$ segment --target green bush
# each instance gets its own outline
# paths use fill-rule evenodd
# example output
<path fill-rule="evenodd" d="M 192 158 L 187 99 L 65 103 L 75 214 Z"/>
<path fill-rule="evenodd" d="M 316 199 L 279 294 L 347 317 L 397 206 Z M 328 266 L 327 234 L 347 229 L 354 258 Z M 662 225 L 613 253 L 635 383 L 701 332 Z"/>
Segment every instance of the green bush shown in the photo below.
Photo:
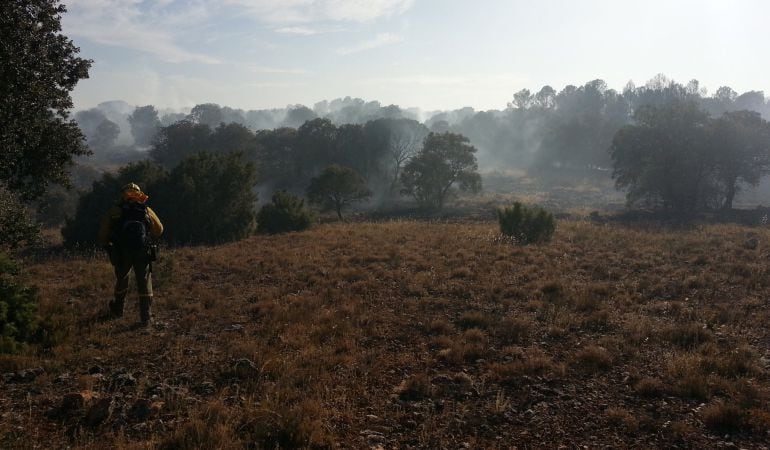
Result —
<path fill-rule="evenodd" d="M 243 159 L 240 153 L 197 153 L 183 161 L 169 172 L 157 164 L 147 161 L 131 164 L 120 169 L 116 175 L 106 174 L 99 180 L 93 183 L 92 189 L 80 197 L 74 219 L 68 219 L 62 231 L 65 245 L 69 247 L 82 246 L 89 247 L 95 244 L 100 220 L 110 207 L 118 203 L 122 186 L 129 182 L 136 182 L 150 197 L 148 204 L 157 214 L 164 226 L 163 240 L 173 244 L 214 244 L 237 240 L 250 235 L 254 230 L 256 194 L 252 191 L 256 180 L 256 170 L 253 164 Z"/>
<path fill-rule="evenodd" d="M 300 231 L 308 228 L 312 225 L 313 219 L 312 212 L 305 208 L 304 204 L 304 200 L 283 190 L 274 193 L 270 203 L 263 206 L 260 210 L 257 216 L 257 230 L 261 233 L 268 233 L 272 234 L 293 231 Z"/>
<path fill-rule="evenodd" d="M 26 207 L 15 194 L 0 186 L 0 249 L 14 249 L 36 242 L 39 238 L 39 227 L 30 219 L 30 215 Z"/>
<path fill-rule="evenodd" d="M 28 342 L 34 339 L 38 326 L 35 315 L 38 298 L 38 293 L 35 288 L 18 284 L 15 279 L 18 269 L 11 259 L 4 253 L 0 253 L 0 354 L 15 352 L 24 342 Z"/>
<path fill-rule="evenodd" d="M 257 195 L 253 190 L 256 183 L 256 169 L 253 163 L 246 161 L 240 153 L 210 153 L 200 152 L 186 159 L 169 172 L 168 178 L 156 194 L 149 202 L 165 226 L 164 239 L 168 242 L 179 245 L 190 244 L 217 244 L 239 240 L 248 236 L 255 231 L 255 222 Z"/>
<path fill-rule="evenodd" d="M 553 215 L 542 208 L 537 206 L 527 206 L 516 201 L 512 207 L 498 208 L 497 215 L 501 233 L 512 237 L 521 244 L 538 243 L 546 242 L 550 241 L 556 228 L 556 223 Z"/>

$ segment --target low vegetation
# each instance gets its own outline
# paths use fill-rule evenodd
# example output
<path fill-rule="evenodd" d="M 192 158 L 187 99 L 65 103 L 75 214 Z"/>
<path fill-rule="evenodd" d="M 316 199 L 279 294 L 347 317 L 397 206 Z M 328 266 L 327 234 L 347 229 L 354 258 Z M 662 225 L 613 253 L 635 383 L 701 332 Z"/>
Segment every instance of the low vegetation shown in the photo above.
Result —
<path fill-rule="evenodd" d="M 267 233 L 271 234 L 294 231 L 300 231 L 308 228 L 312 225 L 314 218 L 312 212 L 305 207 L 303 199 L 284 191 L 276 191 L 273 195 L 270 203 L 263 206 L 257 215 L 257 231 L 261 233 Z"/>
<path fill-rule="evenodd" d="M 518 242 L 523 244 L 536 243 L 541 243 L 550 241 L 556 228 L 556 222 L 552 214 L 540 207 L 536 206 L 526 206 L 519 202 L 515 202 L 512 207 L 500 208 L 496 211 L 501 233 L 507 236 L 510 236 Z"/>
<path fill-rule="evenodd" d="M 0 252 L 0 354 L 17 352 L 25 343 L 34 340 L 38 326 L 35 315 L 38 299 L 38 292 L 34 287 L 25 285 L 18 280 L 19 271 L 17 265 L 4 253 Z"/>
<path fill-rule="evenodd" d="M 350 447 L 429 448 L 585 445 L 591 447 L 759 447 L 766 445 L 770 403 L 768 319 L 770 231 L 727 225 L 710 225 L 688 230 L 630 228 L 613 224 L 563 220 L 547 245 L 519 246 L 498 237 L 496 224 L 396 222 L 325 224 L 297 233 L 256 236 L 219 247 L 182 248 L 165 251 L 155 267 L 157 325 L 149 332 L 136 328 L 136 305 L 130 302 L 124 320 L 101 321 L 112 286 L 112 270 L 104 257 L 60 255 L 28 264 L 19 282 L 38 284 L 41 299 L 38 311 L 53 336 L 47 345 L 0 357 L 1 391 L 0 447 L 224 448 L 331 448 L 339 444 Z M 745 246 L 749 234 L 760 244 Z"/>

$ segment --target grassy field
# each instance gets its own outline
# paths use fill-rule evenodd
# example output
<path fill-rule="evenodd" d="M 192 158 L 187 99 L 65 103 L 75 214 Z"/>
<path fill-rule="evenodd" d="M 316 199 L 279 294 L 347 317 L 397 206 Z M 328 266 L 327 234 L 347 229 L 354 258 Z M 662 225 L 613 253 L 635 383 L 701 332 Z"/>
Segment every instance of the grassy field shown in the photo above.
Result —
<path fill-rule="evenodd" d="M 770 232 L 764 228 L 715 225 L 672 231 L 562 220 L 551 244 L 520 247 L 500 237 L 495 223 L 439 223 L 397 221 L 376 223 L 327 224 L 303 233 L 255 237 L 229 245 L 168 250 L 154 267 L 157 324 L 150 332 L 137 327 L 138 311 L 133 290 L 124 320 L 100 320 L 111 294 L 112 276 L 106 257 L 54 257 L 26 266 L 26 277 L 42 289 L 41 313 L 51 325 L 56 345 L 42 353 L 0 357 L 0 372 L 7 374 L 0 390 L 0 447 L 21 448 L 450 448 L 718 448 L 767 448 L 770 437 L 770 309 Z"/>

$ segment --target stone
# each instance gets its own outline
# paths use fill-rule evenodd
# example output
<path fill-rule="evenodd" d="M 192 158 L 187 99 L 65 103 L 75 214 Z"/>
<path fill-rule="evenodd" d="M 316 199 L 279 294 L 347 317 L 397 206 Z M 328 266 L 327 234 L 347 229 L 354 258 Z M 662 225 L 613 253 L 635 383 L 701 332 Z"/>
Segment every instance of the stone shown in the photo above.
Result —
<path fill-rule="evenodd" d="M 436 376 L 431 379 L 431 383 L 439 385 L 447 384 L 451 384 L 454 382 L 453 381 L 449 376 L 442 374 Z"/>
<path fill-rule="evenodd" d="M 193 387 L 193 392 L 199 395 L 205 396 L 206 395 L 213 395 L 216 391 L 215 384 L 209 381 L 205 381 Z"/>
<path fill-rule="evenodd" d="M 161 396 L 165 395 L 173 390 L 172 387 L 164 383 L 152 385 L 147 387 L 145 391 L 146 395 L 152 397 L 157 396 Z"/>
<path fill-rule="evenodd" d="M 27 375 L 28 377 L 32 377 L 32 380 L 33 379 L 45 373 L 45 372 L 44 368 L 40 367 L 35 367 L 37 368 L 28 369 L 24 371 Z"/>
<path fill-rule="evenodd" d="M 129 410 L 128 415 L 129 419 L 140 421 L 144 421 L 148 419 L 151 414 L 151 406 L 152 404 L 149 399 L 141 398 L 136 400 Z"/>
<path fill-rule="evenodd" d="M 61 408 L 64 411 L 71 411 L 78 410 L 82 408 L 87 404 L 91 402 L 95 395 L 90 391 L 83 391 L 81 392 L 74 392 L 66 394 L 62 397 Z"/>
<path fill-rule="evenodd" d="M 240 379 L 253 378 L 259 375 L 259 370 L 254 362 L 246 358 L 242 358 L 235 361 L 233 365 L 233 371 L 236 377 Z"/>
<path fill-rule="evenodd" d="M 136 378 L 132 375 L 128 373 L 120 373 L 113 377 L 113 385 L 117 387 L 125 387 L 136 386 L 137 382 Z"/>
<path fill-rule="evenodd" d="M 52 381 L 55 383 L 63 383 L 69 381 L 71 378 L 71 374 L 68 372 L 64 372 L 58 376 Z"/>
<path fill-rule="evenodd" d="M 7 373 L 3 374 L 3 379 L 5 383 L 28 383 L 33 381 L 39 376 L 46 372 L 42 367 L 37 367 L 35 368 L 27 369 L 16 372 Z"/>
<path fill-rule="evenodd" d="M 84 423 L 89 426 L 94 427 L 109 419 L 112 414 L 114 407 L 114 403 L 112 398 L 108 397 L 100 400 L 91 407 L 84 418 Z"/>

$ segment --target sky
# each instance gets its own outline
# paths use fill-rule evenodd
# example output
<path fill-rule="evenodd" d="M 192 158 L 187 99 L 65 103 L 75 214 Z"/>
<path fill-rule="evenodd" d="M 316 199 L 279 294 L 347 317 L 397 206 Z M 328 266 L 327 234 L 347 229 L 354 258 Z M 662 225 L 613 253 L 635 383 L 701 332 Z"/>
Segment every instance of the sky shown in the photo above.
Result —
<path fill-rule="evenodd" d="M 129 104 L 181 109 L 208 102 L 247 110 L 281 108 L 296 104 L 311 106 L 317 102 L 348 96 L 426 110 L 448 110 L 469 106 L 479 110 L 504 109 L 516 91 L 550 85 L 558 91 L 568 84 L 580 85 L 600 77 L 612 88 L 621 91 L 629 80 L 640 86 L 660 72 L 682 84 L 696 78 L 711 93 L 724 84 L 740 93 L 750 90 L 770 91 L 770 1 L 753 0 L 337 0 L 63 0 L 69 11 L 62 18 L 63 32 L 81 48 L 80 56 L 94 60 L 89 79 L 81 80 L 73 92 L 76 109 L 86 109 L 108 100 L 126 100 Z"/>

